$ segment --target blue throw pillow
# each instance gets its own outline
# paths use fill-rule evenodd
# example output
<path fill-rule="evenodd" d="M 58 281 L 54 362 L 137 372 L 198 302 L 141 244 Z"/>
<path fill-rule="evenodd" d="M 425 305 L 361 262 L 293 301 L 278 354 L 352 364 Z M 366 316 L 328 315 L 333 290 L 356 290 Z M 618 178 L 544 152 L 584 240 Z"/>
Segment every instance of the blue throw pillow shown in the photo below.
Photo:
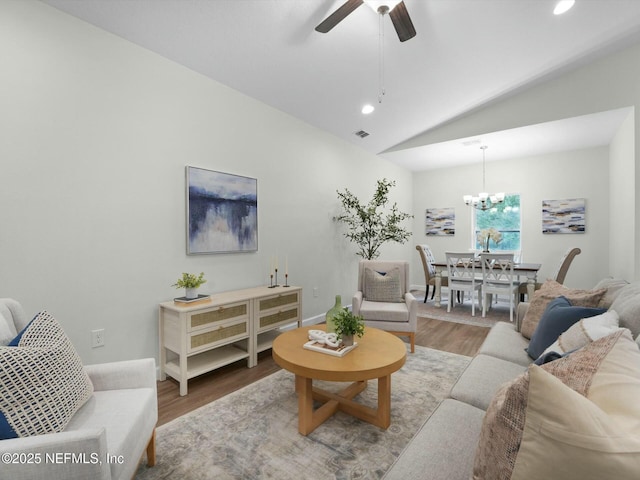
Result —
<path fill-rule="evenodd" d="M 24 334 L 29 328 L 37 316 L 29 322 L 7 346 L 15 347 L 19 345 L 19 343 L 22 338 Z"/>
<path fill-rule="evenodd" d="M 577 306 L 572 306 L 566 297 L 560 296 L 549 303 L 539 322 L 537 327 L 532 336 L 527 352 L 530 357 L 535 360 L 551 345 L 556 341 L 558 337 L 574 324 L 582 319 L 602 314 L 606 309 L 593 308 Z"/>

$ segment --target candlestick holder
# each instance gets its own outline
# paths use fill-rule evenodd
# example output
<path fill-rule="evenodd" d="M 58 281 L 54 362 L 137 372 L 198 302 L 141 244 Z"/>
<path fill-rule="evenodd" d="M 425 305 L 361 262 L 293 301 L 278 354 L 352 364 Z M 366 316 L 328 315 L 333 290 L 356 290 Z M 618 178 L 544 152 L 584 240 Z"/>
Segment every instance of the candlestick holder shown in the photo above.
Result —
<path fill-rule="evenodd" d="M 278 270 L 279 269 L 275 268 L 275 283 L 274 287 L 276 287 L 281 286 L 278 283 Z"/>
<path fill-rule="evenodd" d="M 288 273 L 285 273 L 285 285 L 284 283 L 283 287 L 290 287 L 290 285 L 288 283 Z"/>
<path fill-rule="evenodd" d="M 268 288 L 275 288 L 275 285 L 273 285 L 273 274 L 270 274 L 270 284 Z"/>

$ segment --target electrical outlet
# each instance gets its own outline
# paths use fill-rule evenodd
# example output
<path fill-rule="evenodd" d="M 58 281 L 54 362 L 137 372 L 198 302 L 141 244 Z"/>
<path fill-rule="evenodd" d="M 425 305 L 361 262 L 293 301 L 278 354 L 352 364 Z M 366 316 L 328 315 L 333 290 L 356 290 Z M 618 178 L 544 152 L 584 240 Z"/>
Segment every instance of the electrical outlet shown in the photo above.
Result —
<path fill-rule="evenodd" d="M 314 287 L 313 290 L 313 297 L 316 298 L 318 297 L 318 287 Z"/>
<path fill-rule="evenodd" d="M 103 329 L 99 329 L 95 330 L 91 331 L 92 336 L 92 340 L 91 344 L 92 348 L 94 348 L 101 347 L 105 345 L 105 330 Z"/>

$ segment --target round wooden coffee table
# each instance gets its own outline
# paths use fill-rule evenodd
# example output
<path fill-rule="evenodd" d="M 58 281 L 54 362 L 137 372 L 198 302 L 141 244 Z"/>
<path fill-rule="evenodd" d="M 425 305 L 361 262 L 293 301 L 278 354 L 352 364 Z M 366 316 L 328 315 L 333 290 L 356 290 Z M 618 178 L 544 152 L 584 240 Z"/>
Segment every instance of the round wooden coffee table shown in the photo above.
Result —
<path fill-rule="evenodd" d="M 356 339 L 358 346 L 343 357 L 338 357 L 305 349 L 302 345 L 308 341 L 308 330 L 313 329 L 324 330 L 325 325 L 315 325 L 284 332 L 273 341 L 272 354 L 275 362 L 283 368 L 295 374 L 296 389 L 298 400 L 299 432 L 306 436 L 339 410 L 384 429 L 390 426 L 391 382 L 391 374 L 401 368 L 405 363 L 407 351 L 406 345 L 396 336 L 375 328 L 366 327 L 364 336 Z M 378 378 L 378 395 L 377 408 L 372 408 L 353 401 L 354 397 L 367 388 L 367 380 Z M 353 383 L 337 394 L 318 388 L 314 388 L 312 383 L 314 379 L 320 380 Z M 313 410 L 313 399 L 324 402 L 320 408 Z"/>

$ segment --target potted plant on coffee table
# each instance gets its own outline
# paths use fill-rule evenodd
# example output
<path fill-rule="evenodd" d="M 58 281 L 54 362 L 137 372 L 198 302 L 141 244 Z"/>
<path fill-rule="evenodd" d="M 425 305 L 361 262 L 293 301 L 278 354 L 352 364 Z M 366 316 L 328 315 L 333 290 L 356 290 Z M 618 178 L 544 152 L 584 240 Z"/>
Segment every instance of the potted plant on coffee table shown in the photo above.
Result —
<path fill-rule="evenodd" d="M 199 275 L 187 273 L 182 273 L 182 277 L 178 279 L 176 283 L 171 286 L 178 288 L 186 288 L 186 295 L 185 295 L 187 299 L 193 299 L 198 298 L 197 290 L 202 284 L 206 283 L 207 280 L 204 279 L 204 274 L 202 271 Z"/>
<path fill-rule="evenodd" d="M 346 307 L 345 307 L 334 315 L 335 332 L 338 338 L 340 338 L 345 346 L 353 345 L 355 335 L 362 337 L 364 333 L 364 319 L 362 316 L 356 315 Z"/>

